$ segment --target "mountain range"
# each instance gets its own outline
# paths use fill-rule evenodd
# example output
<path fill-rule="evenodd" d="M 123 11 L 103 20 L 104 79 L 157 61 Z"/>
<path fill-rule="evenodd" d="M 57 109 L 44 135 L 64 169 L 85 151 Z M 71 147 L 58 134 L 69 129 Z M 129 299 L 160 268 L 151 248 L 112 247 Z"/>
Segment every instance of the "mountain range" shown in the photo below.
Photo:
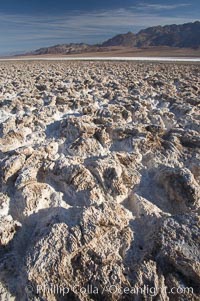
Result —
<path fill-rule="evenodd" d="M 128 47 L 141 49 L 147 47 L 157 47 L 164 46 L 182 48 L 187 48 L 200 49 L 200 21 L 196 21 L 192 23 L 187 23 L 180 25 L 172 24 L 174 25 L 158 26 L 150 27 L 142 30 L 135 34 L 131 32 L 126 33 L 117 35 L 101 44 L 95 45 L 91 45 L 83 43 L 74 43 L 58 45 L 47 47 L 41 48 L 34 51 L 26 54 L 27 55 L 62 54 L 73 54 L 95 52 L 112 51 L 112 47 L 116 46 L 119 47 Z"/>

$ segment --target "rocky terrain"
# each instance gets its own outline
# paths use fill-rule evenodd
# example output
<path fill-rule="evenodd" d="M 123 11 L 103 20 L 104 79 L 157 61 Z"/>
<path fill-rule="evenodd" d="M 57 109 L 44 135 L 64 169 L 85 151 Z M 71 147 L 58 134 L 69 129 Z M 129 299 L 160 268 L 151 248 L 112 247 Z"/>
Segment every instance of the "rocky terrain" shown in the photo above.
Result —
<path fill-rule="evenodd" d="M 48 62 L 1 62 L 0 69 L 0 261 L 0 300 L 35 301 L 77 301 L 101 300 L 110 301 L 133 300 L 175 301 L 200 300 L 199 206 L 200 194 L 200 65 L 163 63 L 105 62 Z"/>

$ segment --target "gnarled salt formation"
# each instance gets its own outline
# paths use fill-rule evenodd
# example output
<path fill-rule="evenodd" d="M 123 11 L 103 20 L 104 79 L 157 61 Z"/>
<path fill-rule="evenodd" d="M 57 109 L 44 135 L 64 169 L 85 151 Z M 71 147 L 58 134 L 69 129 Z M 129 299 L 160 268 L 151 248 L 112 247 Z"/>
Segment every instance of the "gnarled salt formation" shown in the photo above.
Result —
<path fill-rule="evenodd" d="M 200 300 L 199 231 L 200 169 L 200 140 L 199 136 L 200 124 L 200 70 L 199 65 L 164 64 L 120 62 L 7 62 L 0 65 L 0 162 L 1 166 L 0 221 L 0 300 L 45 300 L 49 301 L 76 300 L 82 301 L 97 300 L 115 301 L 126 300 L 162 300 L 167 301 Z M 150 291 L 142 291 L 145 287 L 155 289 Z M 183 289 L 178 291 L 169 292 L 174 288 Z M 64 297 L 61 288 L 66 288 Z"/>

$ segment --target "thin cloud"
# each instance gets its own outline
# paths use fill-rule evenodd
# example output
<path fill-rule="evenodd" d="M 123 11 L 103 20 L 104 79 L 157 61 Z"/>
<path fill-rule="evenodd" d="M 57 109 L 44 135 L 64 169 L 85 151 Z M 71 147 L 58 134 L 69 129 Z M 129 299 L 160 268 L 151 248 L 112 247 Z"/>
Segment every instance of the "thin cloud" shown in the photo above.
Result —
<path fill-rule="evenodd" d="M 136 8 L 139 10 L 145 10 L 145 11 L 149 10 L 153 11 L 152 10 L 158 11 L 169 10 L 175 10 L 179 8 L 182 8 L 186 7 L 191 6 L 191 3 L 174 4 L 156 4 L 140 3 L 142 4 L 138 4 L 140 5 L 133 7 Z"/>
<path fill-rule="evenodd" d="M 0 23 L 5 22 L 8 26 L 8 30 L 16 29 L 23 32 L 28 29 L 30 32 L 35 31 L 37 32 L 39 28 L 40 29 L 45 31 L 58 30 L 78 29 L 80 32 L 88 28 L 97 30 L 103 27 L 111 26 L 112 28 L 121 27 L 134 26 L 141 27 L 154 25 L 159 24 L 163 25 L 168 23 L 175 22 L 175 23 L 188 22 L 194 19 L 186 16 L 178 16 L 174 17 L 168 16 L 162 16 L 158 14 L 154 13 L 138 13 L 133 10 L 123 9 L 118 9 L 110 11 L 101 11 L 97 12 L 85 13 L 68 14 L 58 17 L 53 17 L 45 16 L 41 17 L 37 16 L 11 15 L 4 15 L 0 14 Z"/>
<path fill-rule="evenodd" d="M 88 12 L 74 11 L 73 12 L 57 16 L 41 16 L 10 14 L 4 14 L 0 13 L 0 26 L 1 50 L 10 48 L 11 50 L 16 49 L 33 49 L 56 43 L 82 42 L 89 43 L 99 43 L 116 34 L 131 31 L 136 32 L 143 28 L 156 25 L 179 24 L 187 22 L 191 22 L 195 20 L 195 16 L 191 16 L 181 14 L 176 16 L 162 16 L 159 11 L 158 6 L 155 8 L 154 4 L 149 5 L 154 7 L 154 11 L 153 12 L 146 8 L 146 10 L 138 11 L 133 8 L 125 9 L 124 8 L 112 10 L 101 10 Z"/>

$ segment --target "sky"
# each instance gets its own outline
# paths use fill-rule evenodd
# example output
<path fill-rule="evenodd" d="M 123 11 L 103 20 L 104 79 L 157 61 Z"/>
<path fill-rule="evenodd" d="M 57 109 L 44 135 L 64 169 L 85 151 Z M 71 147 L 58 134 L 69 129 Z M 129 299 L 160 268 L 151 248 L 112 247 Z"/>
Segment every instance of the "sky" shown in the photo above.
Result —
<path fill-rule="evenodd" d="M 78 43 L 82 42 L 92 44 L 100 43 L 117 34 L 124 33 L 131 31 L 135 33 L 144 28 L 157 25 L 179 24 L 196 21 L 200 19 L 200 0 L 148 0 L 144 1 L 134 0 L 69 0 L 0 0 L 0 55 L 13 54 L 37 49 L 41 47 L 67 43 Z"/>

